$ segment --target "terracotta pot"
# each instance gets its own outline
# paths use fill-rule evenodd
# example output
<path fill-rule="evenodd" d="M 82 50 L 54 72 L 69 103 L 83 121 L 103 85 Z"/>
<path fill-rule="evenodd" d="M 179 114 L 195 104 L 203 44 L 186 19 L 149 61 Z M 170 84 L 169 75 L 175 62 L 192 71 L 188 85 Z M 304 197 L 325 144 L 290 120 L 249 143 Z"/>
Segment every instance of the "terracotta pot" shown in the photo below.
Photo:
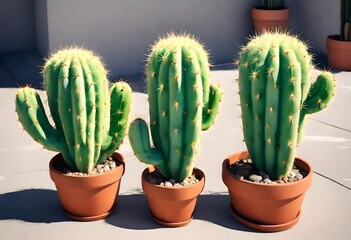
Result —
<path fill-rule="evenodd" d="M 120 184 L 120 180 L 125 170 L 124 156 L 119 152 L 116 152 L 111 155 L 115 160 L 120 161 L 122 164 L 116 168 L 105 173 L 93 175 L 81 176 L 77 176 L 64 174 L 54 168 L 55 162 L 64 161 L 61 154 L 58 154 L 53 157 L 50 162 L 50 176 L 56 186 L 60 201 L 64 210 L 69 217 L 76 220 L 85 221 L 92 221 L 104 218 L 111 214 L 112 210 L 116 203 L 116 199 L 118 195 Z"/>
<path fill-rule="evenodd" d="M 240 179 L 235 179 L 228 170 L 229 165 L 240 159 L 244 159 L 248 157 L 248 152 L 244 151 L 232 155 L 227 159 L 223 161 L 222 168 L 222 180 L 228 188 L 231 201 L 233 215 L 241 223 L 253 229 L 264 232 L 272 232 L 285 230 L 290 228 L 296 224 L 301 214 L 301 205 L 303 201 L 305 193 L 312 183 L 312 168 L 307 162 L 299 158 L 295 158 L 295 165 L 307 172 L 309 174 L 301 180 L 296 182 L 283 184 L 262 184 Z"/>
<path fill-rule="evenodd" d="M 252 17 L 256 31 L 259 33 L 261 33 L 267 30 L 271 30 L 280 29 L 284 31 L 287 31 L 289 13 L 289 9 L 273 10 L 269 10 L 256 8 L 252 8 Z"/>
<path fill-rule="evenodd" d="M 205 181 L 205 176 L 203 172 L 199 169 L 195 168 L 193 173 L 201 177 L 201 180 L 195 184 L 187 186 L 177 187 L 169 187 L 157 185 L 153 184 L 146 180 L 146 176 L 151 172 L 155 170 L 154 168 L 150 166 L 143 171 L 142 176 L 142 187 L 147 197 L 151 213 L 153 218 L 158 224 L 169 227 L 178 227 L 187 225 L 192 219 L 194 210 L 198 196 L 202 191 L 204 187 Z"/>
<path fill-rule="evenodd" d="M 333 68 L 340 70 L 351 70 L 351 41 L 340 41 L 340 35 L 331 35 L 327 37 L 327 49 L 328 65 Z"/>

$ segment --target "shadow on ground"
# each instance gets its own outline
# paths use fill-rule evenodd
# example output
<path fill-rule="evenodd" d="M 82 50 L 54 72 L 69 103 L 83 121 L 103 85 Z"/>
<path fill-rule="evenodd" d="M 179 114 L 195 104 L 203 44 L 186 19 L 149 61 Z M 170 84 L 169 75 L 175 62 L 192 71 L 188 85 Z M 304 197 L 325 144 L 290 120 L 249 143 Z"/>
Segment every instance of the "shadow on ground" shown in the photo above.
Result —
<path fill-rule="evenodd" d="M 28 189 L 15 192 L 11 192 L 0 195 L 0 204 L 1 208 L 0 215 L 0 220 L 7 220 L 11 219 L 34 223 L 48 223 L 72 221 L 64 214 L 56 191 L 47 189 Z M 164 228 L 153 221 L 150 214 L 146 196 L 140 193 L 125 195 L 119 195 L 117 201 L 117 206 L 115 210 L 110 216 L 105 219 L 106 223 L 122 228 L 134 230 L 140 230 Z M 194 219 L 211 222 L 226 228 L 242 231 L 252 231 L 236 221 L 231 214 L 230 209 L 230 203 L 229 196 L 225 193 L 211 193 L 199 196 L 194 215 Z"/>
<path fill-rule="evenodd" d="M 63 212 L 60 204 L 58 196 L 56 191 L 47 189 L 29 189 L 15 192 L 11 192 L 0 195 L 0 204 L 1 208 L 0 215 L 0 220 L 9 220 L 7 219 L 21 220 L 26 222 L 39 223 L 50 223 L 57 222 L 70 221 Z"/>
<path fill-rule="evenodd" d="M 164 228 L 164 227 L 157 224 L 153 221 L 149 211 L 147 200 L 145 194 L 133 194 L 131 195 L 120 195 L 118 198 L 118 206 L 115 212 L 105 220 L 108 223 L 121 228 L 136 230 L 140 230 Z M 230 211 L 230 200 L 228 195 L 223 193 L 214 193 L 210 194 L 199 195 L 194 215 L 194 219 L 211 222 L 226 228 L 249 232 L 251 230 L 242 225 L 233 218 Z M 191 221 L 189 225 L 192 225 Z"/>

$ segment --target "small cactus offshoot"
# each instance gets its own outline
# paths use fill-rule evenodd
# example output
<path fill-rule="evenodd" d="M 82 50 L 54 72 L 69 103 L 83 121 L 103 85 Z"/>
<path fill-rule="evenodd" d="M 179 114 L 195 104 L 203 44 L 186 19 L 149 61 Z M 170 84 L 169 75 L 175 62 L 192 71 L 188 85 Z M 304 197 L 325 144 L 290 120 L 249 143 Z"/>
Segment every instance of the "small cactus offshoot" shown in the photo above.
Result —
<path fill-rule="evenodd" d="M 55 127 L 50 124 L 44 110 L 43 104 L 36 90 L 29 87 L 20 88 L 16 96 L 16 110 L 21 124 L 33 139 L 49 150 L 60 152 L 68 165 L 88 174 L 98 163 L 102 162 L 108 157 L 119 147 L 126 133 L 132 95 L 131 88 L 124 81 L 113 84 L 109 95 L 108 88 L 107 72 L 99 58 L 90 51 L 77 48 L 72 48 L 59 51 L 48 59 L 44 67 L 44 80 L 50 111 Z"/>
<path fill-rule="evenodd" d="M 150 143 L 148 126 L 144 120 L 138 119 L 132 122 L 129 131 L 129 138 L 134 152 L 140 161 L 156 166 L 165 177 L 173 178 L 177 181 L 181 181 L 192 174 L 194 166 L 195 154 L 198 150 L 200 134 L 201 130 L 207 130 L 213 123 L 217 114 L 222 95 L 218 85 L 209 85 L 209 68 L 208 55 L 203 46 L 193 37 L 186 35 L 169 34 L 166 38 L 160 39 L 152 48 L 146 68 L 148 87 L 150 126 L 154 147 Z"/>
<path fill-rule="evenodd" d="M 304 43 L 295 37 L 278 32 L 274 33 L 267 32 L 252 39 L 242 50 L 240 54 L 239 66 L 239 87 L 243 129 L 245 142 L 251 158 L 259 169 L 268 173 L 271 177 L 278 178 L 285 175 L 292 169 L 297 146 L 301 138 L 303 125 L 306 114 L 312 114 L 325 108 L 334 95 L 335 87 L 335 78 L 330 72 L 324 71 L 313 84 L 310 83 L 311 75 L 313 70 L 312 59 Z"/>

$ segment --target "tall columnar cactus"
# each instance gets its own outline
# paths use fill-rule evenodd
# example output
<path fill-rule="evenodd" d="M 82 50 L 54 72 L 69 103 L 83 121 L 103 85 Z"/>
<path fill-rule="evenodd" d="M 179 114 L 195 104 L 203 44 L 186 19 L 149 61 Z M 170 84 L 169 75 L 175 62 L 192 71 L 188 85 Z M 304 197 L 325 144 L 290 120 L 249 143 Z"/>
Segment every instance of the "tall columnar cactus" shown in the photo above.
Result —
<path fill-rule="evenodd" d="M 135 154 L 142 162 L 156 166 L 164 176 L 180 181 L 192 174 L 194 163 L 194 156 L 198 149 L 200 131 L 208 129 L 214 122 L 222 95 L 218 85 L 209 85 L 209 69 L 208 54 L 200 43 L 190 36 L 170 34 L 165 38 L 159 40 L 153 47 L 147 63 L 147 74 L 149 105 L 150 125 L 154 147 L 151 147 L 148 128 L 144 120 L 138 119 L 131 123 L 129 134 L 130 141 Z"/>
<path fill-rule="evenodd" d="M 313 68 L 311 58 L 303 42 L 294 37 L 280 33 L 266 33 L 253 39 L 245 46 L 240 54 L 239 67 L 239 87 L 244 137 L 250 156 L 259 169 L 268 173 L 271 177 L 278 178 L 287 174 L 292 169 L 297 146 L 301 138 L 305 115 L 317 112 L 325 108 L 334 94 L 335 82 L 334 76 L 330 72 L 324 71 L 311 86 L 310 81 Z"/>
<path fill-rule="evenodd" d="M 29 87 L 20 88 L 16 96 L 16 110 L 20 121 L 25 129 L 35 141 L 39 142 L 46 149 L 62 153 L 64 159 L 69 166 L 76 168 L 80 171 L 88 173 L 94 168 L 96 164 L 102 162 L 118 148 L 124 137 L 126 132 L 131 101 L 131 90 L 128 84 L 121 82 L 116 83 L 112 86 L 110 96 L 108 92 L 108 82 L 105 69 L 99 58 L 89 51 L 81 49 L 74 48 L 57 51 L 44 65 L 44 81 L 51 114 L 55 127 L 50 124 L 44 110 L 43 105 L 37 92 Z"/>
<path fill-rule="evenodd" d="M 340 17 L 341 22 L 340 37 L 342 41 L 351 41 L 351 0 L 341 0 Z"/>

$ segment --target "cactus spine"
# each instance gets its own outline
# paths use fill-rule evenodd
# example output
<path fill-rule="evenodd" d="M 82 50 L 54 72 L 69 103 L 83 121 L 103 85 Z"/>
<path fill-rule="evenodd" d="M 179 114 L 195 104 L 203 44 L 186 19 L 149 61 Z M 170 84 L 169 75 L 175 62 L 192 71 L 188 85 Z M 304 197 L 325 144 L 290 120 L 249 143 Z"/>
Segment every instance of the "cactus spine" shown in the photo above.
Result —
<path fill-rule="evenodd" d="M 199 137 L 201 129 L 206 131 L 213 123 L 218 111 L 219 103 L 221 99 L 221 93 L 218 85 L 209 85 L 209 68 L 208 55 L 201 44 L 191 37 L 183 35 L 170 34 L 165 38 L 159 40 L 153 47 L 146 66 L 148 87 L 150 126 L 154 147 L 151 147 L 148 128 L 144 120 L 138 119 L 132 122 L 129 131 L 130 141 L 135 154 L 139 160 L 145 163 L 155 165 L 164 176 L 180 181 L 192 174 L 194 163 L 194 157 L 199 145 Z"/>
<path fill-rule="evenodd" d="M 311 86 L 310 81 L 313 68 L 310 56 L 304 43 L 294 37 L 280 33 L 265 33 L 250 41 L 240 54 L 239 67 L 239 86 L 243 129 L 245 142 L 251 158 L 259 169 L 266 172 L 273 178 L 278 178 L 287 174 L 292 169 L 297 146 L 301 138 L 305 115 L 317 112 L 325 108 L 334 94 L 335 82 L 334 76 L 330 72 L 324 71 Z"/>
<path fill-rule="evenodd" d="M 108 92 L 108 81 L 106 77 L 107 72 L 99 58 L 90 51 L 74 48 L 57 51 L 46 63 L 44 67 L 44 79 L 50 112 L 56 127 L 51 126 L 46 115 L 38 93 L 30 87 L 20 88 L 16 96 L 16 111 L 24 128 L 34 140 L 42 144 L 45 149 L 61 152 L 66 163 L 82 172 L 88 173 L 94 168 L 96 164 L 102 162 L 114 152 L 120 145 L 125 135 L 127 127 L 127 121 L 130 109 L 131 99 L 131 90 L 128 84 L 121 82 L 116 83 L 112 86 L 110 96 Z"/>

